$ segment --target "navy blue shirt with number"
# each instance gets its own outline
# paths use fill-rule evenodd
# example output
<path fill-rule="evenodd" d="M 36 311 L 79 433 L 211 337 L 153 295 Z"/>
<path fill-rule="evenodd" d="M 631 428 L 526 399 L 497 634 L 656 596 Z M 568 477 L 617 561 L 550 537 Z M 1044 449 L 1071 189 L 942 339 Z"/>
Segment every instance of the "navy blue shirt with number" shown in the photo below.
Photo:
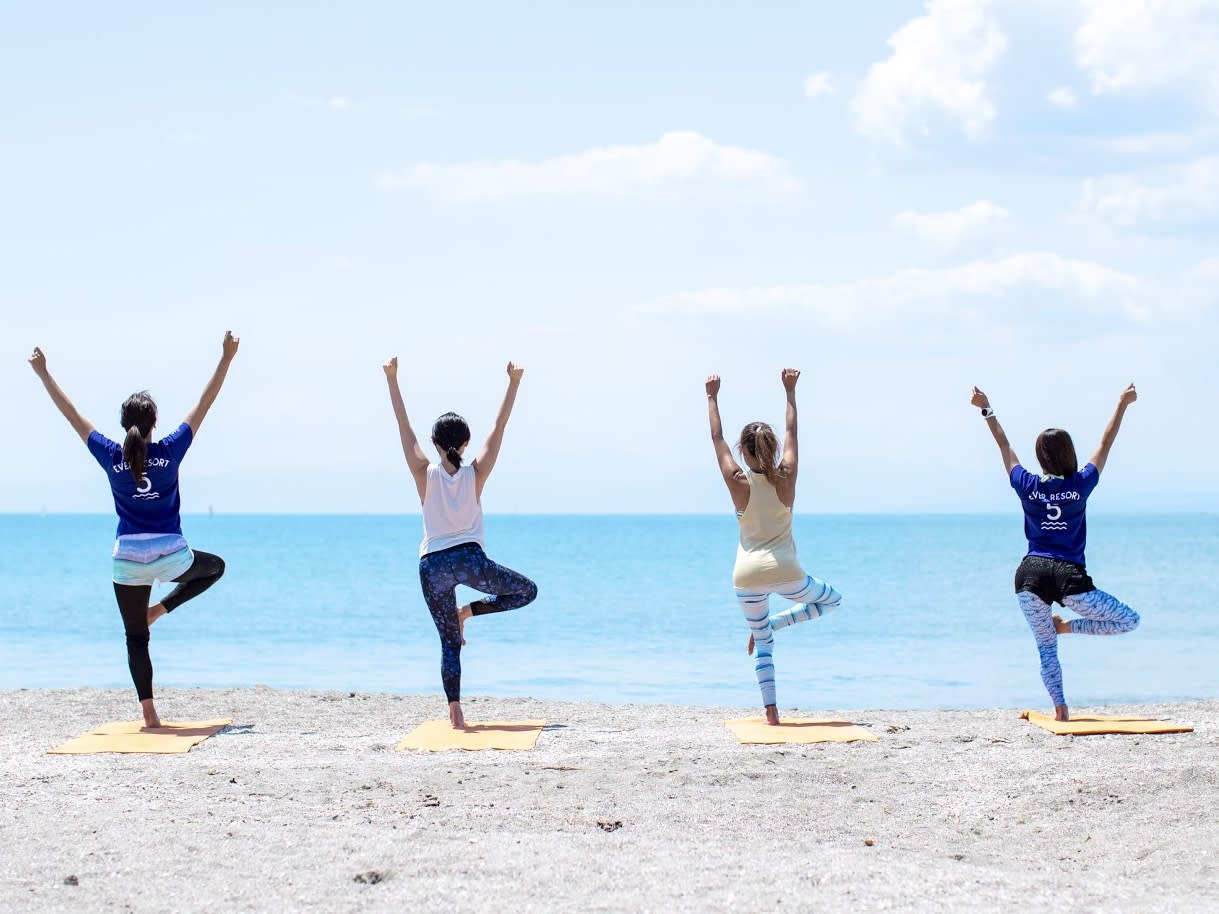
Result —
<path fill-rule="evenodd" d="M 184 422 L 169 435 L 158 441 L 149 443 L 144 476 L 137 485 L 123 456 L 122 445 L 111 440 L 95 430 L 90 434 L 87 444 L 89 451 L 107 473 L 119 520 L 116 535 L 139 534 L 181 534 L 178 468 L 193 440 L 192 429 Z"/>
<path fill-rule="evenodd" d="M 1025 522 L 1025 533 L 1029 544 L 1028 555 L 1041 556 L 1063 560 L 1085 566 L 1086 523 L 1085 510 L 1087 500 L 1099 481 L 1099 471 L 1090 463 L 1069 477 L 1037 476 L 1019 465 L 1014 466 L 1010 475 L 1011 486 L 1021 498 Z"/>

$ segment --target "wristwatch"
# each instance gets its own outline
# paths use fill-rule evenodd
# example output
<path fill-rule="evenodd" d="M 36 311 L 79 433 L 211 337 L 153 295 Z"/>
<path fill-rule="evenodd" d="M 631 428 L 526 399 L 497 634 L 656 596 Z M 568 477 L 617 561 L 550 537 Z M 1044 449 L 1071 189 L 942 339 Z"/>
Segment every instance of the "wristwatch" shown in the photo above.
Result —
<path fill-rule="evenodd" d="M 981 414 L 984 419 L 994 418 L 996 414 L 993 408 L 987 407 L 981 408 Z"/>

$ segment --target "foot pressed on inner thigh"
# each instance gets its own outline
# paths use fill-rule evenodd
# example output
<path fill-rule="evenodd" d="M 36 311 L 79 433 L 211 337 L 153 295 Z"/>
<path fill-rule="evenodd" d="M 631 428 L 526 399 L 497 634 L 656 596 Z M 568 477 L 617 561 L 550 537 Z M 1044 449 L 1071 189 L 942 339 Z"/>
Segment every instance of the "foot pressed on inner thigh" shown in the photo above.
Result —
<path fill-rule="evenodd" d="M 751 633 L 748 639 L 747 651 L 747 655 L 752 656 L 754 652 L 755 648 L 755 643 L 753 634 Z"/>
<path fill-rule="evenodd" d="M 150 626 L 161 617 L 167 614 L 167 609 L 159 602 L 148 607 L 147 624 Z"/>
<path fill-rule="evenodd" d="M 1057 614 L 1053 614 L 1052 618 L 1056 633 L 1061 634 L 1071 633 L 1070 623 Z"/>
<path fill-rule="evenodd" d="M 464 623 L 473 616 L 472 607 L 468 604 L 459 607 L 457 614 L 461 643 L 464 647 L 466 643 L 464 636 Z"/>

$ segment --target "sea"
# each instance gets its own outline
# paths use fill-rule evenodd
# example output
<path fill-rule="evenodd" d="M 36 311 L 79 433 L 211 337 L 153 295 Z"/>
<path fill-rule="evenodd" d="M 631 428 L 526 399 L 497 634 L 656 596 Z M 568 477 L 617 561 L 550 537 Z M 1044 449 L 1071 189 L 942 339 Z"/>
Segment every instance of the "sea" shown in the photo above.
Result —
<path fill-rule="evenodd" d="M 618 703 L 654 703 L 751 708 L 760 704 L 745 625 L 730 584 L 737 534 L 733 516 L 519 516 L 489 515 L 486 520 L 487 553 L 537 581 L 540 597 L 527 608 L 470 620 L 463 654 L 463 694 Z M 1021 515 L 799 515 L 794 530 L 805 570 L 833 584 L 845 597 L 838 612 L 777 632 L 775 655 L 780 707 L 808 709 L 937 709 L 1047 707 L 1035 646 L 1013 595 L 1013 572 L 1024 551 Z M 153 626 L 152 653 L 158 686 L 217 686 L 440 694 L 438 637 L 420 591 L 417 567 L 419 516 L 185 516 L 183 530 L 193 547 L 223 556 L 228 570 L 219 584 Z M 1072 636 L 1059 640 L 1068 702 L 1075 707 L 1219 697 L 1219 514 L 1096 514 L 1089 516 L 1088 569 L 1097 584 L 1134 607 L 1143 619 L 1135 633 L 1111 637 Z M 108 572 L 115 520 L 107 515 L 0 515 L 0 688 L 130 687 L 122 629 Z"/>

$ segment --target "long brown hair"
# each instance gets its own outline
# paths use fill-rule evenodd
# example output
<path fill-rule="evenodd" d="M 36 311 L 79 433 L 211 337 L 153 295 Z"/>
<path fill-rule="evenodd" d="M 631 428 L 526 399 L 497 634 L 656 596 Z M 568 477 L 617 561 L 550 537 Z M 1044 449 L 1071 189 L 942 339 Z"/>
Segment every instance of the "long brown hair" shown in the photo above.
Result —
<path fill-rule="evenodd" d="M 157 406 L 147 391 L 141 391 L 130 396 L 123 404 L 121 410 L 121 422 L 126 431 L 126 435 L 123 446 L 123 455 L 137 485 L 142 483 L 147 461 L 147 439 L 156 423 Z"/>
<path fill-rule="evenodd" d="M 1070 477 L 1078 471 L 1078 461 L 1071 436 L 1064 430 L 1055 428 L 1048 428 L 1038 436 L 1035 446 L 1036 456 L 1044 473 L 1055 476 Z"/>
<path fill-rule="evenodd" d="M 754 462 L 772 485 L 776 485 L 786 474 L 781 472 L 778 465 L 779 447 L 777 437 L 771 426 L 763 422 L 751 422 L 745 426 L 741 433 L 737 448 L 747 465 Z"/>

